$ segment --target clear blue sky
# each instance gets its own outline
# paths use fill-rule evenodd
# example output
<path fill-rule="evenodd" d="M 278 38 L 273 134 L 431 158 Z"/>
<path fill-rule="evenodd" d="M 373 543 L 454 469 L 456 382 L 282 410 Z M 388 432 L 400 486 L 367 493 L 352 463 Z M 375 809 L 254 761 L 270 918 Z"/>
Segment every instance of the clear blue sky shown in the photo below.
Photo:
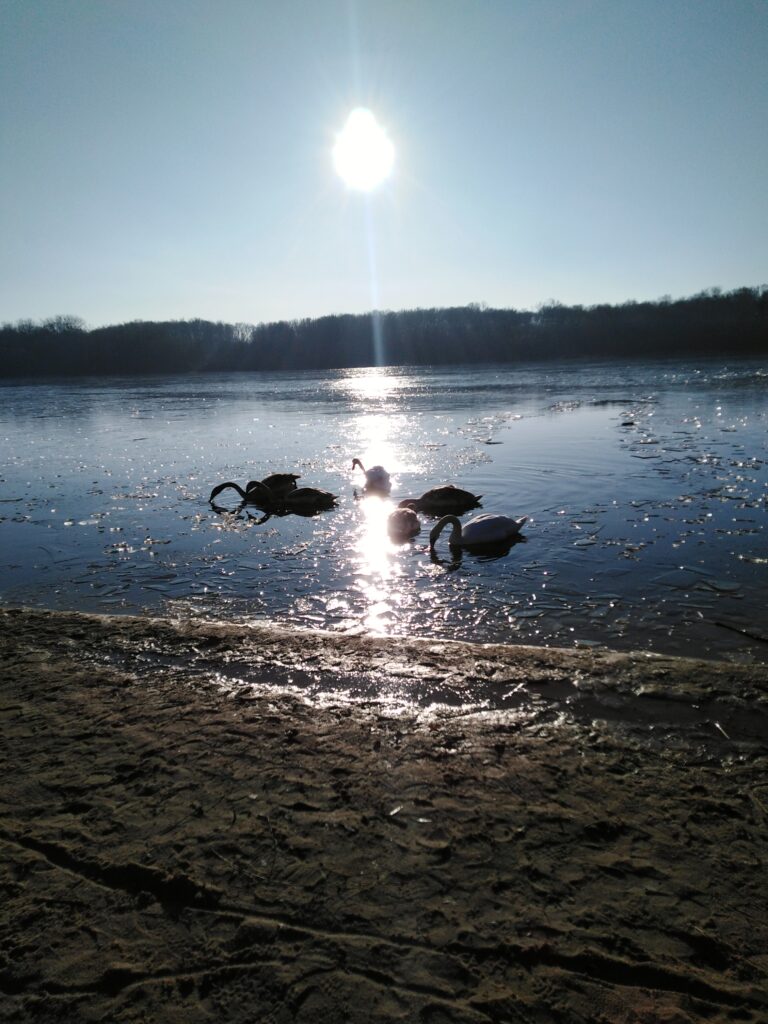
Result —
<path fill-rule="evenodd" d="M 132 319 L 205 318 L 253 322 L 346 312 L 479 302 L 530 309 L 550 299 L 583 304 L 687 295 L 709 286 L 731 288 L 768 282 L 768 2 L 762 0 L 157 0 L 0 0 L 0 321 L 72 312 L 93 325 Z M 397 151 L 394 175 L 370 197 L 349 191 L 335 175 L 330 151 L 350 109 L 368 106 L 388 131 Z"/>

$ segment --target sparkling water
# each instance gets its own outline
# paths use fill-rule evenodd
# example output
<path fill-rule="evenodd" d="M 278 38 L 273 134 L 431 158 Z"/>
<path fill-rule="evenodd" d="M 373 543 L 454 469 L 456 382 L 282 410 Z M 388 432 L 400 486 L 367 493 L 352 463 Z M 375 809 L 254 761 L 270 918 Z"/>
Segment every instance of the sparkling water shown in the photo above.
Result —
<path fill-rule="evenodd" d="M 0 478 L 0 599 L 3 603 L 117 613 L 182 614 L 242 622 L 262 621 L 326 630 L 564 646 L 593 645 L 710 657 L 765 660 L 767 624 L 768 374 L 758 363 L 570 363 L 518 367 L 378 368 L 290 374 L 238 374 L 130 379 L 100 378 L 46 384 L 6 383 L 0 390 L 0 436 L 4 450 Z M 396 546 L 387 537 L 386 516 L 398 501 L 449 481 L 482 496 L 481 511 L 529 518 L 521 541 L 504 554 L 451 553 L 446 531 L 431 554 L 427 540 L 434 520 L 422 515 L 422 531 L 413 542 Z M 337 507 L 313 517 L 264 515 L 239 503 L 235 491 L 224 491 L 213 508 L 207 499 L 215 483 L 264 477 L 273 472 L 299 472 L 301 485 L 322 487 L 339 496 Z M 363 479 L 352 458 L 385 466 L 392 476 L 391 497 L 362 496 Z"/>

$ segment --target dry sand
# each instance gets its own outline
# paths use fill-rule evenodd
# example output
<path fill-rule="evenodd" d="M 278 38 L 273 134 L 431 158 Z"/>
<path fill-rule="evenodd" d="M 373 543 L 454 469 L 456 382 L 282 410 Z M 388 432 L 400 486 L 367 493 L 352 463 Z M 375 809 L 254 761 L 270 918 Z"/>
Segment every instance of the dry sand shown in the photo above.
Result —
<path fill-rule="evenodd" d="M 304 634 L 187 622 L 6 610 L 0 612 L 2 692 L 0 1019 L 6 1022 L 359 1022 L 607 1022 L 767 1021 L 768 1017 L 768 785 L 765 725 L 768 714 L 768 669 L 634 656 Z M 467 690 L 492 693 L 499 712 L 459 706 Z M 340 692 L 322 700 L 306 696 L 332 683 Z M 437 695 L 457 706 L 427 707 Z"/>

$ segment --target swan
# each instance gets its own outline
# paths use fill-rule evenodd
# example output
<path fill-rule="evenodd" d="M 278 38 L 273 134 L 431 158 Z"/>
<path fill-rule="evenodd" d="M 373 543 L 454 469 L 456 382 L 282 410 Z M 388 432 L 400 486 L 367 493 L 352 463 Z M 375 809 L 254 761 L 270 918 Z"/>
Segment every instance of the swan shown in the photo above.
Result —
<path fill-rule="evenodd" d="M 400 501 L 398 507 L 403 508 L 409 508 L 417 512 L 431 513 L 435 514 L 446 513 L 461 514 L 480 505 L 481 497 L 451 484 L 436 487 L 426 491 L 420 498 L 407 498 Z"/>
<path fill-rule="evenodd" d="M 294 510 L 327 509 L 333 507 L 337 500 L 337 496 L 328 491 L 313 487 L 301 487 L 288 491 L 278 501 L 283 507 Z"/>
<path fill-rule="evenodd" d="M 227 488 L 232 488 L 237 491 L 244 503 L 251 504 L 264 508 L 272 505 L 275 501 L 275 496 L 269 487 L 259 481 L 249 481 L 244 490 L 236 483 L 230 481 L 218 485 L 213 488 L 209 497 L 209 502 L 213 502 L 217 495 Z"/>
<path fill-rule="evenodd" d="M 387 527 L 390 538 L 398 544 L 410 540 L 420 532 L 421 524 L 415 512 L 407 508 L 396 508 L 388 517 Z"/>
<path fill-rule="evenodd" d="M 506 543 L 517 536 L 529 517 L 525 516 L 517 520 L 501 515 L 485 513 L 472 519 L 462 526 L 460 520 L 454 515 L 446 515 L 437 522 L 430 534 L 430 548 L 434 547 L 440 535 L 446 527 L 452 526 L 452 532 L 448 542 L 451 547 L 468 547 Z"/>
<path fill-rule="evenodd" d="M 352 462 L 352 468 L 359 467 L 366 477 L 366 488 L 372 490 L 385 491 L 389 491 L 391 487 L 390 475 L 382 466 L 378 465 L 374 466 L 366 470 L 359 458 L 354 458 Z"/>
<path fill-rule="evenodd" d="M 235 482 L 226 482 L 214 487 L 208 501 L 213 502 L 215 498 L 223 489 L 230 488 L 236 490 L 245 504 L 251 504 L 269 511 L 280 508 L 292 511 L 321 510 L 333 507 L 337 499 L 335 495 L 319 488 L 310 487 L 294 488 L 283 493 L 276 493 L 262 481 L 250 481 L 245 491 Z"/>
<path fill-rule="evenodd" d="M 279 473 L 272 474 L 260 481 L 249 481 L 246 485 L 246 491 L 250 490 L 254 485 L 260 483 L 269 488 L 275 496 L 283 496 L 286 492 L 296 490 L 296 480 L 299 479 L 299 475 L 290 473 Z"/>

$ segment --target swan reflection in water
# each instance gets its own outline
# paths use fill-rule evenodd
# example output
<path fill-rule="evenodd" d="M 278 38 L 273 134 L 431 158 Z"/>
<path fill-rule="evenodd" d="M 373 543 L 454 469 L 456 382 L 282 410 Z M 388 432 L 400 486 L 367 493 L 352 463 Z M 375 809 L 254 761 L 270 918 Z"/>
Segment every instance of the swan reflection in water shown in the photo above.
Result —
<path fill-rule="evenodd" d="M 270 513 L 264 513 L 259 516 L 255 515 L 250 509 L 248 503 L 242 501 L 233 509 L 219 505 L 214 502 L 209 502 L 211 510 L 216 514 L 223 517 L 227 517 L 229 521 L 240 520 L 246 521 L 255 525 L 259 525 L 264 522 L 270 517 Z"/>
<path fill-rule="evenodd" d="M 238 519 L 247 520 L 256 525 L 261 525 L 273 518 L 281 518 L 293 515 L 305 518 L 313 518 L 322 514 L 328 509 L 312 507 L 290 507 L 284 506 L 261 511 L 261 516 L 255 515 L 251 510 L 254 506 L 242 500 L 234 509 L 219 505 L 214 502 L 210 502 L 211 510 L 218 515 L 226 516 L 233 520 Z"/>
<path fill-rule="evenodd" d="M 519 544 L 527 543 L 528 538 L 522 534 L 501 542 L 456 546 L 449 546 L 450 558 L 445 558 L 439 555 L 434 547 L 430 546 L 429 551 L 430 559 L 433 564 L 442 566 L 448 571 L 453 571 L 460 568 L 464 554 L 469 554 L 479 561 L 486 562 L 495 561 L 507 556 L 513 548 Z"/>

